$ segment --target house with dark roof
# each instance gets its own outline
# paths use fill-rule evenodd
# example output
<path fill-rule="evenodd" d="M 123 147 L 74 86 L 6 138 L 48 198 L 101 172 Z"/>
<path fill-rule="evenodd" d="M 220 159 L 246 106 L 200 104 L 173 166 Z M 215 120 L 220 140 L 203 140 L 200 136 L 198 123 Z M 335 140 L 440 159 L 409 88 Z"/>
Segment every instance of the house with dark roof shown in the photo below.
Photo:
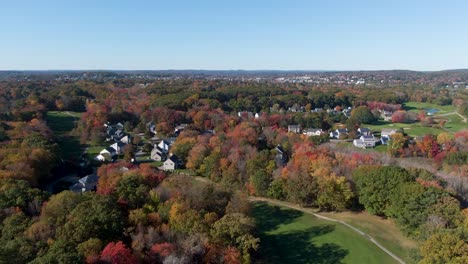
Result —
<path fill-rule="evenodd" d="M 376 143 L 375 137 L 373 135 L 369 136 L 363 135 L 358 139 L 353 140 L 353 144 L 355 147 L 366 148 L 374 148 Z"/>
<path fill-rule="evenodd" d="M 164 163 L 162 167 L 163 167 L 163 170 L 174 170 L 180 168 L 182 164 L 182 162 L 176 155 L 172 154 Z"/>
<path fill-rule="evenodd" d="M 97 175 L 93 174 L 89 175 L 88 175 L 78 180 L 78 182 L 70 187 L 69 189 L 74 192 L 81 193 L 79 192 L 92 191 L 96 190 L 97 182 L 98 184 L 98 179 Z"/>
<path fill-rule="evenodd" d="M 361 135 L 370 136 L 372 133 L 370 129 L 368 128 L 361 127 L 357 129 L 358 134 Z"/>
<path fill-rule="evenodd" d="M 123 153 L 124 147 L 127 145 L 125 144 L 120 141 L 117 142 L 113 143 L 115 144 L 110 145 L 110 148 L 113 148 L 115 151 L 117 155 L 119 155 Z"/>
<path fill-rule="evenodd" d="M 159 161 L 165 161 L 166 157 L 166 153 L 164 152 L 163 151 L 159 146 L 155 146 L 152 150 L 150 156 L 152 160 Z"/>
<path fill-rule="evenodd" d="M 275 149 L 276 153 L 275 159 L 276 163 L 280 166 L 285 166 L 287 163 L 289 159 L 288 155 L 287 154 L 284 150 L 279 144 Z"/>
<path fill-rule="evenodd" d="M 337 129 L 334 131 L 330 132 L 330 138 L 334 138 L 339 139 L 340 135 L 347 135 L 348 133 L 348 129 L 346 128 L 340 128 L 342 129 Z"/>

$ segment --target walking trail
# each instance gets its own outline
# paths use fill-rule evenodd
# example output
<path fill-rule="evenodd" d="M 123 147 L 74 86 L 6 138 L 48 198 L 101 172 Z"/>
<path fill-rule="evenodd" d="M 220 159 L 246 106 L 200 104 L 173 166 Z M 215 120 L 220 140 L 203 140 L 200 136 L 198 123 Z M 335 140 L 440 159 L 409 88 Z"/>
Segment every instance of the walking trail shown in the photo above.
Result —
<path fill-rule="evenodd" d="M 394 254 L 377 241 L 371 236 L 359 229 L 343 221 L 331 218 L 315 213 L 310 209 L 301 207 L 290 203 L 272 199 L 259 197 L 249 196 L 249 201 L 259 201 L 268 202 L 268 203 L 282 206 L 301 211 L 305 213 L 310 214 L 318 218 L 323 220 L 330 221 L 342 224 L 348 227 L 359 234 L 363 236 L 368 240 L 386 253 L 398 262 L 402 264 L 407 264 L 401 258 Z M 216 184 L 206 178 L 197 176 L 196 175 L 195 179 L 202 182 Z"/>

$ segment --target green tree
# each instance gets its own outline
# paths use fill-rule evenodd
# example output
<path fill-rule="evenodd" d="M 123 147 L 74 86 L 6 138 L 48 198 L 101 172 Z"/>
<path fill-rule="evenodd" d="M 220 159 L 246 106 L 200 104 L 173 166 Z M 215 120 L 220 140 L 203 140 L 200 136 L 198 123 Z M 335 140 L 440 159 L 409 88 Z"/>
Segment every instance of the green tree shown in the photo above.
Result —
<path fill-rule="evenodd" d="M 21 212 L 12 215 L 7 218 L 1 223 L 0 228 L 0 263 L 10 263 L 13 259 L 15 263 L 26 263 L 34 258 L 36 251 L 34 247 L 24 235 L 25 230 L 29 227 L 31 222 L 29 218 Z"/>
<path fill-rule="evenodd" d="M 372 113 L 370 109 L 366 106 L 360 106 L 356 108 L 351 112 L 351 119 L 355 120 L 357 123 L 362 124 L 371 124 L 377 120 L 375 116 Z"/>
<path fill-rule="evenodd" d="M 373 214 L 380 215 L 384 215 L 389 205 L 391 204 L 393 195 L 403 183 L 414 181 L 414 178 L 405 170 L 401 168 L 393 166 L 363 166 L 353 171 L 353 178 L 356 184 L 357 191 L 359 196 L 359 202 L 365 206 L 366 210 Z"/>
<path fill-rule="evenodd" d="M 420 227 L 425 224 L 434 205 L 438 203 L 439 199 L 446 194 L 442 190 L 432 187 L 425 187 L 417 183 L 406 183 L 401 185 L 395 190 L 391 196 L 391 202 L 386 211 L 386 215 L 394 218 L 397 224 L 401 226 L 406 233 L 416 235 L 420 235 Z"/>
<path fill-rule="evenodd" d="M 65 239 L 61 239 L 55 241 L 49 248 L 45 254 L 35 259 L 29 263 L 34 264 L 79 264 L 84 262 L 84 259 L 80 255 L 76 249 L 74 245 Z"/>
<path fill-rule="evenodd" d="M 93 195 L 91 199 L 83 201 L 74 208 L 70 213 L 68 217 L 68 222 L 63 227 L 58 230 L 59 236 L 58 237 L 75 244 L 79 244 L 91 238 L 97 238 L 103 241 L 110 241 L 120 238 L 125 224 L 125 220 L 122 215 L 121 211 L 117 207 L 116 202 L 110 197 L 98 195 Z"/>
<path fill-rule="evenodd" d="M 43 202 L 47 199 L 48 195 L 47 193 L 35 188 L 31 188 L 30 184 L 26 181 L 22 180 L 10 179 L 0 179 L 0 209 L 4 209 L 12 207 L 17 207 L 21 208 L 25 212 L 29 211 L 30 214 L 35 214 L 39 212 Z"/>
<path fill-rule="evenodd" d="M 143 183 L 143 179 L 137 175 L 130 175 L 126 176 L 121 180 L 119 182 L 116 189 L 116 194 L 119 200 L 124 202 L 128 205 L 130 209 L 141 208 L 145 203 L 148 199 L 149 187 Z"/>
<path fill-rule="evenodd" d="M 211 230 L 211 235 L 215 241 L 226 246 L 234 246 L 240 249 L 242 252 L 244 263 L 250 263 L 250 255 L 251 251 L 259 249 L 258 248 L 260 240 L 252 236 L 251 233 L 254 227 L 254 224 L 252 219 L 242 214 L 235 213 L 233 214 L 227 214 L 219 220 L 215 222 Z"/>
<path fill-rule="evenodd" d="M 281 178 L 279 178 L 274 180 L 273 180 L 267 191 L 267 196 L 271 198 L 279 200 L 283 200 L 286 198 L 285 185 L 285 180 Z"/>

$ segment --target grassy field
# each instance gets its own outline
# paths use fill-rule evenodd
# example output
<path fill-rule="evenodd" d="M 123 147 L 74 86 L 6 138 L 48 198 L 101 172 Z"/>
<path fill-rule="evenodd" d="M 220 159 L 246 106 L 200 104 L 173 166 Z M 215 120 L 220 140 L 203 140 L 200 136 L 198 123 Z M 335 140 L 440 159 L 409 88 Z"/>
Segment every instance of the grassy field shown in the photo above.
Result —
<path fill-rule="evenodd" d="M 77 159 L 83 150 L 78 137 L 70 135 L 70 133 L 75 127 L 75 122 L 80 119 L 81 113 L 75 112 L 71 112 L 49 111 L 47 114 L 46 119 L 49 127 L 52 129 L 56 136 L 61 151 L 62 157 L 68 160 L 73 159 Z"/>
<path fill-rule="evenodd" d="M 431 109 L 437 109 L 441 111 L 436 114 L 443 114 L 456 111 L 456 107 L 452 105 L 448 105 L 442 106 L 430 103 L 409 102 L 403 104 L 403 108 L 408 111 L 415 112 L 419 112 L 420 110 Z"/>
<path fill-rule="evenodd" d="M 393 253 L 397 255 L 408 263 L 415 263 L 411 256 L 411 252 L 417 250 L 418 246 L 416 242 L 403 235 L 395 224 L 390 220 L 371 215 L 365 212 L 360 213 L 346 212 L 340 213 L 321 213 L 322 215 L 336 219 L 341 220 L 354 226 L 373 237 L 374 238 Z"/>
<path fill-rule="evenodd" d="M 444 132 L 444 130 L 431 127 L 424 127 L 419 123 L 420 122 L 411 124 L 395 123 L 384 121 L 379 120 L 377 123 L 371 125 L 367 125 L 365 126 L 376 132 L 380 132 L 383 128 L 399 128 L 403 129 L 405 133 L 412 137 L 421 136 L 425 135 L 426 134 L 438 134 L 442 132 Z"/>
<path fill-rule="evenodd" d="M 447 120 L 447 121 L 444 126 L 444 128 L 454 133 L 460 131 L 464 129 L 468 129 L 468 123 L 463 122 L 463 118 L 456 114 L 452 114 L 448 115 L 445 115 L 441 117 L 440 118 Z M 438 117 L 436 115 L 435 119 L 439 118 Z"/>
<path fill-rule="evenodd" d="M 264 202 L 255 202 L 253 212 L 256 222 L 261 243 L 259 250 L 260 263 L 354 263 L 358 264 L 365 263 L 395 263 L 397 262 L 376 246 L 360 235 L 344 225 L 319 219 L 311 215 L 295 210 L 277 206 L 270 205 Z"/>
<path fill-rule="evenodd" d="M 436 122 L 441 119 L 446 120 L 446 124 L 444 125 L 444 129 L 432 127 L 428 127 L 422 126 L 419 122 L 411 124 L 396 123 L 388 122 L 380 120 L 377 123 L 367 126 L 371 129 L 376 132 L 380 132 L 382 128 L 399 128 L 403 129 L 405 133 L 412 137 L 420 136 L 424 136 L 426 134 L 432 134 L 436 135 L 442 132 L 446 132 L 453 133 L 468 128 L 468 124 L 463 122 L 463 119 L 459 115 L 455 114 L 449 114 L 456 111 L 455 107 L 451 105 L 441 106 L 435 104 L 427 103 L 408 102 L 404 104 L 403 108 L 408 111 L 414 112 L 418 112 L 427 109 L 431 109 L 431 108 L 440 110 L 440 112 L 436 113 L 433 117 Z"/>

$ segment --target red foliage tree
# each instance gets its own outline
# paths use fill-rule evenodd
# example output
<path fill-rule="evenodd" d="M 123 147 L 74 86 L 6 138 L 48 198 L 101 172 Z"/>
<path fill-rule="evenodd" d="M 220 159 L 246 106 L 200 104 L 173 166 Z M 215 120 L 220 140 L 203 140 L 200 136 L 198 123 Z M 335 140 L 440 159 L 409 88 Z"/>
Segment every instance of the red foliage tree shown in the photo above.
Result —
<path fill-rule="evenodd" d="M 151 247 L 151 251 L 156 254 L 157 254 L 162 257 L 166 257 L 170 255 L 176 249 L 175 245 L 165 242 L 163 243 L 155 244 Z"/>
<path fill-rule="evenodd" d="M 118 243 L 111 242 L 104 248 L 101 254 L 101 261 L 108 263 L 117 264 L 130 264 L 137 263 L 137 260 L 130 250 L 120 241 L 116 242 Z"/>

